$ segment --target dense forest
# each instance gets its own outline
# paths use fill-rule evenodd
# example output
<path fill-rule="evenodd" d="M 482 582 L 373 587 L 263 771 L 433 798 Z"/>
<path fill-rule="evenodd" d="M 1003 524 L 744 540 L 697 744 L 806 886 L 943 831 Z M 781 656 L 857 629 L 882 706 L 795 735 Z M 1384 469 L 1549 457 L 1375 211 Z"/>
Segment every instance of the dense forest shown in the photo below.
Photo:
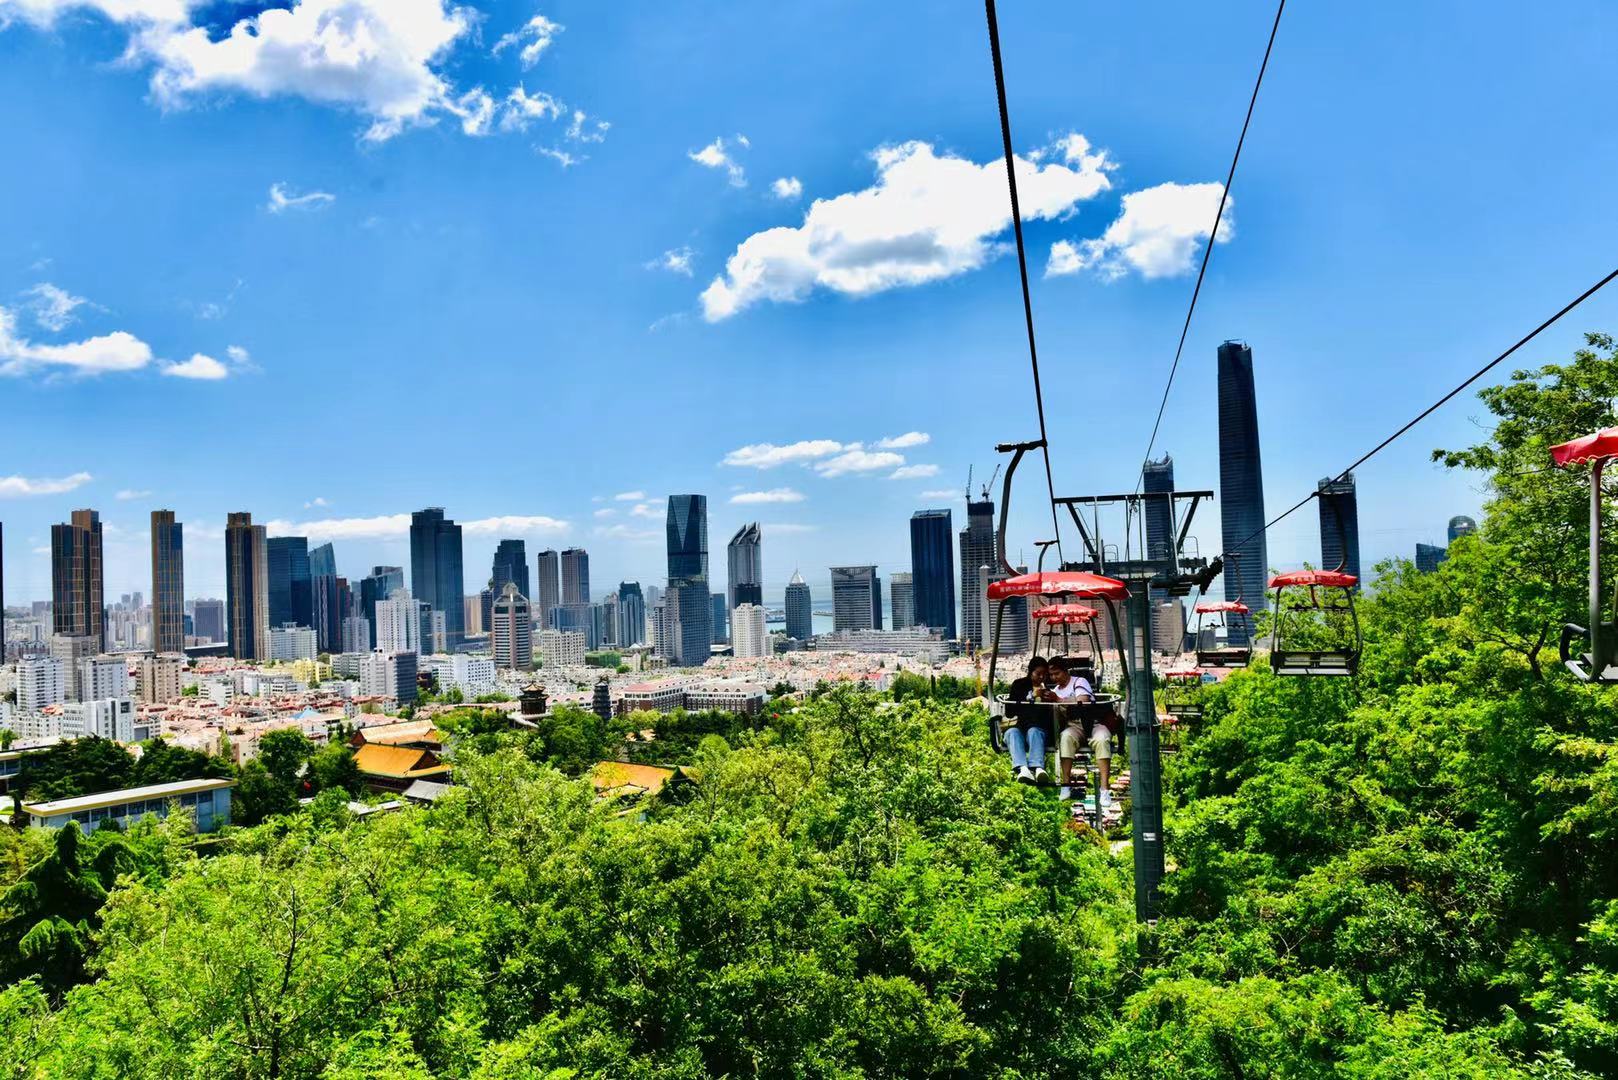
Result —
<path fill-rule="evenodd" d="M 0 939 L 13 945 L 16 982 L 0 992 L 0 1071 L 16 1077 L 487 1078 L 783 1076 L 1216 1078 L 1591 1077 L 1618 1075 L 1618 693 L 1573 681 L 1552 656 L 1559 624 L 1582 613 L 1587 540 L 1585 476 L 1548 468 L 1547 446 L 1615 422 L 1618 364 L 1611 339 L 1595 335 L 1569 363 L 1523 373 L 1481 395 L 1493 421 L 1486 443 L 1436 454 L 1490 484 L 1486 520 L 1433 574 L 1389 563 L 1360 604 L 1367 651 L 1357 680 L 1279 679 L 1258 665 L 1206 690 L 1205 714 L 1167 763 L 1169 859 L 1164 918 L 1152 929 L 1135 923 L 1128 839 L 1077 828 L 1050 793 L 1016 785 L 989 749 L 982 706 L 908 680 L 897 695 L 841 689 L 774 703 L 761 719 L 683 714 L 658 721 L 659 741 L 629 745 L 629 757 L 684 765 L 680 782 L 646 804 L 597 799 L 582 774 L 629 733 L 570 710 L 539 731 L 514 731 L 472 706 L 451 717 L 457 785 L 433 806 L 352 819 L 339 774 L 314 804 L 232 832 L 201 850 L 180 819 L 113 835 L 5 833 L 0 846 Z"/>

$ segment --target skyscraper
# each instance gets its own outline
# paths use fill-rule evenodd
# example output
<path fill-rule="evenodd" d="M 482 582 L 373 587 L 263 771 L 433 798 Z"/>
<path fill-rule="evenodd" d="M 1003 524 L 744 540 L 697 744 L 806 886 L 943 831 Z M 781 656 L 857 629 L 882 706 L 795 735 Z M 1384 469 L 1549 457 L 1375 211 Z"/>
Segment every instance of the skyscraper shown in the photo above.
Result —
<path fill-rule="evenodd" d="M 73 510 L 70 522 L 52 526 L 52 614 L 53 632 L 59 636 L 95 638 L 97 651 L 105 647 L 104 619 L 102 527 L 96 510 Z"/>
<path fill-rule="evenodd" d="M 810 588 L 796 569 L 786 588 L 785 597 L 785 626 L 787 637 L 805 642 L 813 636 L 812 617 L 812 598 Z"/>
<path fill-rule="evenodd" d="M 212 642 L 223 642 L 228 640 L 226 625 L 226 603 L 216 598 L 203 598 L 192 601 L 192 630 L 195 637 Z"/>
<path fill-rule="evenodd" d="M 999 567 L 999 563 L 994 515 L 995 505 L 986 496 L 976 503 L 969 499 L 967 505 L 967 526 L 960 532 L 961 626 L 963 638 L 976 646 L 984 643 L 984 631 L 980 596 L 984 587 L 981 577 L 981 566 Z"/>
<path fill-rule="evenodd" d="M 1448 542 L 1452 544 L 1457 539 L 1462 536 L 1470 535 L 1476 532 L 1478 527 L 1473 519 L 1464 515 L 1456 515 L 1449 520 L 1447 534 Z"/>
<path fill-rule="evenodd" d="M 333 577 L 337 576 L 333 543 L 328 542 L 308 550 L 309 566 L 311 577 L 329 576 Z"/>
<path fill-rule="evenodd" d="M 364 616 L 369 626 L 370 640 L 374 642 L 377 638 L 376 606 L 378 602 L 388 599 L 394 591 L 404 587 L 404 573 L 400 566 L 374 566 L 370 574 L 361 580 L 360 603 L 360 614 Z"/>
<path fill-rule="evenodd" d="M 1245 343 L 1226 341 L 1218 349 L 1218 388 L 1222 538 L 1226 562 L 1224 577 L 1226 599 L 1244 601 L 1254 613 L 1267 609 L 1268 554 L 1264 526 L 1266 522 L 1252 352 Z M 1248 644 L 1248 623 L 1241 623 L 1228 630 L 1229 644 L 1236 646 Z"/>
<path fill-rule="evenodd" d="M 957 631 L 955 583 L 952 547 L 954 536 L 951 511 L 946 509 L 916 511 L 910 521 L 913 591 L 914 623 L 941 632 L 946 641 L 955 639 Z"/>
<path fill-rule="evenodd" d="M 833 597 L 834 630 L 883 629 L 881 605 L 880 582 L 875 565 L 832 567 L 830 571 Z"/>
<path fill-rule="evenodd" d="M 765 611 L 761 606 L 748 602 L 739 605 L 732 611 L 732 651 L 736 658 L 760 658 L 770 655 L 770 642 L 766 627 Z"/>
<path fill-rule="evenodd" d="M 646 609 L 644 597 L 639 582 L 621 582 L 618 590 L 619 610 L 618 645 L 626 647 L 643 643 L 646 638 Z"/>
<path fill-rule="evenodd" d="M 895 572 L 890 575 L 890 610 L 892 630 L 908 629 L 916 625 L 914 584 L 913 573 Z"/>
<path fill-rule="evenodd" d="M 529 596 L 530 578 L 528 565 L 526 561 L 526 547 L 523 539 L 502 539 L 497 546 L 492 563 L 490 587 L 497 599 L 502 594 L 504 584 L 514 584 L 519 594 L 525 599 Z"/>
<path fill-rule="evenodd" d="M 729 640 L 728 617 L 727 603 L 725 593 L 712 593 L 712 624 L 713 644 L 728 644 Z"/>
<path fill-rule="evenodd" d="M 755 522 L 740 527 L 727 546 L 728 579 L 728 606 L 732 609 L 743 602 L 762 606 L 762 585 L 761 530 L 759 524 Z"/>
<path fill-rule="evenodd" d="M 441 507 L 430 507 L 413 513 L 410 533 L 411 555 L 411 586 L 414 597 L 444 615 L 446 647 L 451 651 L 458 649 L 464 638 L 464 588 L 462 531 L 460 526 L 446 517 Z"/>
<path fill-rule="evenodd" d="M 666 520 L 668 587 L 665 597 L 665 653 L 673 663 L 688 666 L 704 664 L 710 655 L 713 641 L 713 602 L 709 587 L 706 497 L 701 494 L 669 495 Z"/>
<path fill-rule="evenodd" d="M 312 606 L 312 626 L 316 631 L 321 652 L 335 653 L 341 651 L 341 627 L 350 598 L 347 594 L 347 582 L 337 576 L 333 544 L 328 542 L 310 550 L 308 556 L 311 584 Z"/>
<path fill-rule="evenodd" d="M 559 584 L 559 554 L 553 549 L 547 549 L 538 553 L 536 558 L 537 578 L 537 598 L 530 593 L 531 599 L 537 599 L 538 611 L 546 627 L 551 627 L 550 612 L 561 603 Z"/>
<path fill-rule="evenodd" d="M 564 550 L 560 557 L 561 581 L 561 602 L 563 606 L 578 605 L 588 605 L 591 601 L 588 553 L 583 549 L 574 547 Z"/>
<path fill-rule="evenodd" d="M 1415 551 L 1415 566 L 1418 571 L 1424 573 L 1435 572 L 1441 563 L 1447 559 L 1448 552 L 1446 548 L 1424 543 L 1417 543 Z"/>
<path fill-rule="evenodd" d="M 1170 498 L 1148 498 L 1143 505 L 1146 556 L 1151 559 L 1165 559 L 1176 556 L 1173 506 Z M 1154 614 L 1154 638 L 1160 651 L 1168 651 L 1165 634 L 1171 633 L 1177 617 L 1165 607 L 1170 604 L 1179 609 L 1178 622 L 1184 624 L 1184 606 L 1178 598 L 1171 597 L 1163 586 L 1149 586 L 1150 608 Z M 1148 461 L 1143 465 L 1142 491 L 1146 496 L 1171 494 L 1175 487 L 1174 462 L 1166 452 L 1160 461 Z"/>
<path fill-rule="evenodd" d="M 529 602 L 518 590 L 516 583 L 506 582 L 493 606 L 490 633 L 491 648 L 496 668 L 503 670 L 529 670 L 533 665 L 532 621 Z"/>
<path fill-rule="evenodd" d="M 1321 549 L 1321 567 L 1326 570 L 1340 568 L 1358 578 L 1361 572 L 1356 486 L 1353 474 L 1348 472 L 1340 481 L 1325 477 L 1317 484 Z"/>
<path fill-rule="evenodd" d="M 228 643 L 231 655 L 239 659 L 267 660 L 269 656 L 268 562 L 265 526 L 253 526 L 250 512 L 237 512 L 228 514 L 226 532 L 227 622 Z"/>
<path fill-rule="evenodd" d="M 183 529 L 171 510 L 153 510 L 150 517 L 152 576 L 151 625 L 151 646 L 155 653 L 177 653 L 184 649 Z"/>
<path fill-rule="evenodd" d="M 374 640 L 376 650 L 388 653 L 410 652 L 419 654 L 430 651 L 430 647 L 424 642 L 423 631 L 425 605 L 420 600 L 413 598 L 409 589 L 395 589 L 388 598 L 377 602 L 376 617 L 377 635 Z"/>
<path fill-rule="evenodd" d="M 269 598 L 269 619 L 271 628 L 279 628 L 289 623 L 306 627 L 312 626 L 313 618 L 311 571 L 307 538 L 288 536 L 268 539 L 266 545 L 268 562 Z"/>

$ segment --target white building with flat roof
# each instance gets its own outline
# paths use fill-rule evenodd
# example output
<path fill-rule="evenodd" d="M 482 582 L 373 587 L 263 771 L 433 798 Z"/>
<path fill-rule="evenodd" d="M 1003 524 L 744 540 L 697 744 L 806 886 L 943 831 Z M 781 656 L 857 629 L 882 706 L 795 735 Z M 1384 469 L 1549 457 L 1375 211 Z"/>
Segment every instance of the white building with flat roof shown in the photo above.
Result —
<path fill-rule="evenodd" d="M 538 635 L 542 662 L 546 668 L 573 667 L 583 666 L 585 662 L 586 636 L 581 631 L 543 630 Z"/>
<path fill-rule="evenodd" d="M 141 700 L 146 703 L 161 704 L 176 700 L 182 696 L 184 672 L 186 668 L 186 657 L 179 653 L 166 653 L 143 657 L 140 662 L 138 679 Z"/>
<path fill-rule="evenodd" d="M 269 633 L 270 641 L 270 660 L 276 661 L 315 660 L 319 654 L 317 633 L 314 629 L 289 624 L 279 628 L 272 628 Z"/>
<path fill-rule="evenodd" d="M 135 709 L 131 699 L 125 697 L 79 702 L 70 702 L 63 705 L 58 732 L 63 739 L 97 737 L 127 743 L 135 741 Z"/>
<path fill-rule="evenodd" d="M 53 656 L 27 656 L 17 662 L 17 704 L 20 712 L 33 713 L 65 700 L 67 692 L 66 666 L 63 661 Z"/>
<path fill-rule="evenodd" d="M 486 655 L 458 653 L 454 654 L 436 654 L 421 658 L 421 666 L 434 674 L 440 695 L 452 687 L 459 689 L 464 698 L 469 701 L 481 695 L 495 692 L 498 686 L 495 659 Z"/>
<path fill-rule="evenodd" d="M 760 658 L 771 655 L 771 641 L 766 629 L 766 612 L 762 606 L 750 603 L 737 604 L 731 614 L 732 653 L 737 658 Z"/>
<path fill-rule="evenodd" d="M 130 684 L 126 658 L 105 654 L 82 659 L 79 663 L 80 675 L 81 701 L 96 701 L 113 698 L 122 698 L 130 696 Z"/>
<path fill-rule="evenodd" d="M 198 831 L 209 831 L 229 823 L 233 780 L 216 778 L 183 781 L 114 791 L 26 805 L 22 808 L 31 827 L 58 828 L 77 821 L 83 831 L 90 832 L 111 820 L 126 828 L 147 814 L 165 819 L 175 806 L 193 814 Z"/>

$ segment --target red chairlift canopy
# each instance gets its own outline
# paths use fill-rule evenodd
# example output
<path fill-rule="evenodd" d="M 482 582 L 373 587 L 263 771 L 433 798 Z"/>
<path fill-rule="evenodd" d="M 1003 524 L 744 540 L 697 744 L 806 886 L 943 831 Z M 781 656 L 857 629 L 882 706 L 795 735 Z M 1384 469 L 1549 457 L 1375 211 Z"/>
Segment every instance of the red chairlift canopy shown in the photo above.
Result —
<path fill-rule="evenodd" d="M 1018 575 L 991 582 L 987 591 L 989 600 L 999 600 L 1019 596 L 1060 596 L 1122 600 L 1128 597 L 1127 587 L 1120 581 L 1084 571 L 1052 571 Z"/>
<path fill-rule="evenodd" d="M 1556 465 L 1564 467 L 1596 460 L 1618 457 L 1618 427 L 1612 427 L 1551 447 L 1550 453 Z"/>
<path fill-rule="evenodd" d="M 1246 604 L 1240 601 L 1200 601 L 1194 605 L 1194 613 L 1201 614 L 1234 613 L 1247 614 L 1251 611 Z"/>
<path fill-rule="evenodd" d="M 1080 604 L 1055 604 L 1035 609 L 1032 614 L 1034 619 L 1063 624 L 1087 624 L 1100 615 L 1098 609 Z"/>
<path fill-rule="evenodd" d="M 1275 575 L 1268 584 L 1272 588 L 1278 588 L 1294 586 L 1317 586 L 1341 588 L 1350 588 L 1356 585 L 1358 580 L 1355 575 L 1333 570 L 1301 570 Z"/>
<path fill-rule="evenodd" d="M 1176 669 L 1163 672 L 1163 677 L 1167 679 L 1194 679 L 1200 682 L 1203 672 L 1199 669 Z"/>

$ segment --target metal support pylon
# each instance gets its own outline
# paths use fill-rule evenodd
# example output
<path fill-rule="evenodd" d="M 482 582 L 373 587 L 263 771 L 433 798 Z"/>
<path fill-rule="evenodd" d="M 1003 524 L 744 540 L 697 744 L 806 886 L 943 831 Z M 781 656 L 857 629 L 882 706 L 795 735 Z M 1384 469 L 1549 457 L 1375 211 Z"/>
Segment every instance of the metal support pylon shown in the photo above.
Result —
<path fill-rule="evenodd" d="M 1154 680 L 1151 663 L 1151 608 L 1147 587 L 1132 587 L 1128 601 L 1130 661 L 1129 713 L 1126 724 L 1129 753 L 1131 807 L 1137 920 L 1152 923 L 1158 918 L 1160 885 L 1165 872 L 1159 731 L 1153 689 Z"/>

